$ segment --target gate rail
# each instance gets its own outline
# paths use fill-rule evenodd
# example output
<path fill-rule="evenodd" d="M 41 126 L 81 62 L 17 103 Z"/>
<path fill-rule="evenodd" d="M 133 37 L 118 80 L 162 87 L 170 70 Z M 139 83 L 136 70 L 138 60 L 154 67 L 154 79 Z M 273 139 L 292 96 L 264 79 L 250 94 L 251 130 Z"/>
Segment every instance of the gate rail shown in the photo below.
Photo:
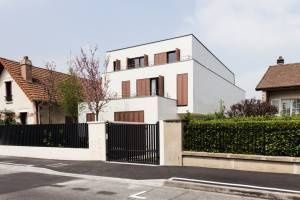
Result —
<path fill-rule="evenodd" d="M 153 124 L 141 124 L 119 123 L 107 122 L 106 125 L 107 141 L 106 139 L 107 155 L 107 161 L 128 162 L 133 163 L 152 164 L 159 165 L 159 123 Z"/>

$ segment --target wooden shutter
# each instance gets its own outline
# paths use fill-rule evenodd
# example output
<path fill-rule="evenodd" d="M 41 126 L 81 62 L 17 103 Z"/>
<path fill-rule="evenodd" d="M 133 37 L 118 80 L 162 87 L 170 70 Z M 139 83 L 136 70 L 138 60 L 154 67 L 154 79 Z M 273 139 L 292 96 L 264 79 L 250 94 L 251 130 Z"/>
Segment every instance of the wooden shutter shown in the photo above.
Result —
<path fill-rule="evenodd" d="M 116 59 L 113 63 L 114 67 L 114 71 L 120 71 L 121 67 L 121 61 L 117 59 L 117 61 Z"/>
<path fill-rule="evenodd" d="M 129 80 L 127 81 L 122 81 L 122 98 L 126 98 L 130 97 L 130 81 Z"/>
<path fill-rule="evenodd" d="M 136 82 L 136 90 L 137 96 L 150 96 L 150 79 L 137 79 Z"/>
<path fill-rule="evenodd" d="M 163 76 L 159 76 L 158 79 L 158 95 L 163 97 L 164 95 L 164 77 Z"/>
<path fill-rule="evenodd" d="M 187 106 L 188 104 L 188 74 L 186 73 L 184 74 L 178 74 L 177 77 L 177 105 L 180 106 Z"/>
<path fill-rule="evenodd" d="M 165 52 L 161 53 L 159 53 L 154 55 L 154 63 L 155 65 L 166 64 L 167 62 L 167 53 Z"/>
<path fill-rule="evenodd" d="M 180 62 L 180 49 L 176 48 L 175 53 L 177 63 L 179 60 Z"/>
<path fill-rule="evenodd" d="M 126 111 L 122 112 L 115 112 L 114 115 L 114 121 L 118 121 L 131 122 L 139 122 L 143 123 L 144 121 L 144 111 Z"/>
<path fill-rule="evenodd" d="M 148 66 L 149 64 L 148 59 L 148 55 L 144 54 L 144 66 Z"/>
<path fill-rule="evenodd" d="M 86 116 L 86 121 L 89 122 L 95 121 L 95 114 L 93 113 L 87 113 Z"/>

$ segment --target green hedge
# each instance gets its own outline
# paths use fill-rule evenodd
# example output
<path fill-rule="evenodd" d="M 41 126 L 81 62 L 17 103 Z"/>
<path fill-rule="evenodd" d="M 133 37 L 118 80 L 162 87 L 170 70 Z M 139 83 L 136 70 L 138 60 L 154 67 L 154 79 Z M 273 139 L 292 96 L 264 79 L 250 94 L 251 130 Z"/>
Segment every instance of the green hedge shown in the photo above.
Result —
<path fill-rule="evenodd" d="M 277 156 L 300 156 L 300 120 L 286 120 L 282 119 L 274 120 L 262 120 L 264 119 L 256 120 L 233 120 L 213 120 L 209 121 L 193 120 L 187 123 L 185 127 L 183 147 L 185 151 L 200 151 L 205 152 L 228 153 L 251 154 Z"/>

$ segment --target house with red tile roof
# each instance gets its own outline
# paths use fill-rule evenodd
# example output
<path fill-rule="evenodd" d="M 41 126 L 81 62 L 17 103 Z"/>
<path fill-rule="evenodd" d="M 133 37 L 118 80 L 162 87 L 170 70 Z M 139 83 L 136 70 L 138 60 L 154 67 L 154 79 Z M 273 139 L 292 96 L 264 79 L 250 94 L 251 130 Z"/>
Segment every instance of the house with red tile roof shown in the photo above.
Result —
<path fill-rule="evenodd" d="M 13 114 L 18 122 L 22 124 L 45 124 L 49 123 L 49 115 L 48 94 L 45 88 L 45 83 L 49 76 L 49 70 L 42 68 L 33 66 L 33 65 L 26 55 L 20 62 L 2 58 L 0 58 L 0 109 L 1 113 L 6 113 L 8 112 Z M 51 110 L 51 118 L 52 123 L 65 123 L 68 118 L 60 107 L 55 103 Z M 70 75 L 54 71 L 53 75 L 55 79 L 56 88 L 60 82 L 68 78 Z M 56 95 L 55 99 L 60 98 Z"/>
<path fill-rule="evenodd" d="M 270 66 L 264 75 L 259 83 L 256 88 L 257 91 L 262 91 L 263 95 L 263 101 L 267 101 L 278 108 L 278 114 L 283 115 L 296 115 L 300 114 L 300 63 L 293 63 L 285 64 L 284 59 L 280 56 L 277 61 L 277 65 Z"/>

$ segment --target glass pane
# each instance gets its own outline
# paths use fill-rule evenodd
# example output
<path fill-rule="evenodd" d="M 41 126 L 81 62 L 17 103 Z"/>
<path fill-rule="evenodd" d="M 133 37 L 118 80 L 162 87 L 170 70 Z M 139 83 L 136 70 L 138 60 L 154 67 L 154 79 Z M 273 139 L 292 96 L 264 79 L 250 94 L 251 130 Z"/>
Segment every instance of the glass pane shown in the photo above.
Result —
<path fill-rule="evenodd" d="M 140 60 L 140 67 L 144 67 L 144 57 L 141 57 Z"/>
<path fill-rule="evenodd" d="M 291 105 L 291 101 L 289 100 L 282 100 L 282 115 L 290 116 L 288 115 L 290 115 Z"/>
<path fill-rule="evenodd" d="M 176 58 L 175 51 L 171 52 L 168 52 L 167 55 L 167 61 L 168 63 L 172 63 L 176 61 Z"/>
<path fill-rule="evenodd" d="M 156 83 L 156 79 L 152 79 L 151 82 L 151 95 L 154 96 L 156 95 L 157 86 Z"/>
<path fill-rule="evenodd" d="M 140 66 L 139 62 L 139 58 L 134 58 L 134 64 L 135 68 L 139 67 Z"/>
<path fill-rule="evenodd" d="M 275 99 L 271 100 L 271 105 L 275 106 L 277 109 L 277 114 L 279 111 L 279 99 Z"/>

